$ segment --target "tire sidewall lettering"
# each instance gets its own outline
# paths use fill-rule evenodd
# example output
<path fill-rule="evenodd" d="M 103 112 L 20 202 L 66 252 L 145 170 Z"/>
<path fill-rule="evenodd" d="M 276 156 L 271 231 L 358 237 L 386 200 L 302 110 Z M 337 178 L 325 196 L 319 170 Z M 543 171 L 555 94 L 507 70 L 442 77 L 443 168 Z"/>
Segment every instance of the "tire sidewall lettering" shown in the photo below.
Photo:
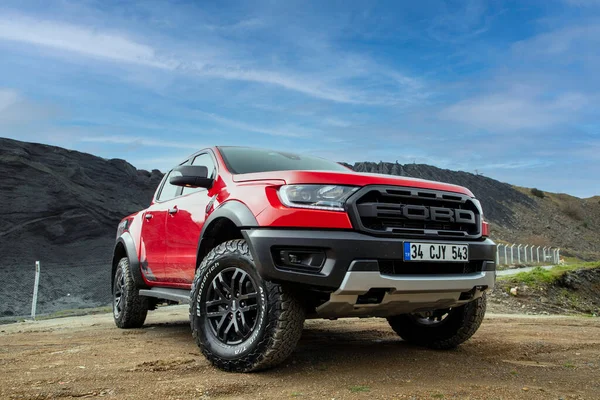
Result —
<path fill-rule="evenodd" d="M 213 352 L 220 354 L 224 357 L 239 357 L 254 350 L 264 336 L 264 331 L 267 324 L 268 312 L 267 306 L 268 298 L 265 284 L 252 266 L 252 261 L 247 259 L 243 254 L 235 253 L 236 258 L 232 259 L 232 263 L 227 260 L 232 254 L 224 255 L 213 262 L 205 271 L 201 273 L 200 283 L 195 293 L 195 315 L 196 319 L 195 326 L 201 332 L 202 340 L 207 347 Z M 205 300 L 206 292 L 206 285 L 210 283 L 218 273 L 218 269 L 224 269 L 234 265 L 245 270 L 252 278 L 255 282 L 259 294 L 260 304 L 257 323 L 250 337 L 240 344 L 234 345 L 228 345 L 219 341 L 209 332 L 210 328 L 205 326 L 206 322 L 203 315 L 203 304 Z"/>
<path fill-rule="evenodd" d="M 196 301 L 196 314 L 199 318 L 201 315 L 201 299 L 204 287 L 208 279 L 211 275 L 214 270 L 220 267 L 220 263 L 218 261 L 211 265 L 211 266 L 203 276 L 200 286 L 197 292 Z"/>

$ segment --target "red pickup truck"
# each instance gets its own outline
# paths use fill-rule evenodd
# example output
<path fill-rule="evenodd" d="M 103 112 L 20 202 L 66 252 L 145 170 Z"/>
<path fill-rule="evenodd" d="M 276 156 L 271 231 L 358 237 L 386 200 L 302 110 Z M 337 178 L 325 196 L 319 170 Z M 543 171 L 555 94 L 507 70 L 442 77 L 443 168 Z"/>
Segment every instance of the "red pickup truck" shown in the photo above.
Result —
<path fill-rule="evenodd" d="M 295 349 L 306 318 L 385 317 L 393 330 L 407 342 L 438 349 L 453 348 L 470 338 L 481 324 L 486 309 L 486 292 L 492 289 L 496 280 L 495 249 L 480 203 L 468 189 L 445 183 L 377 174 L 357 173 L 338 163 L 307 155 L 244 147 L 213 147 L 196 152 L 165 174 L 149 207 L 122 219 L 118 225 L 112 265 L 113 315 L 119 328 L 141 328 L 149 311 L 164 302 L 188 302 L 192 334 L 204 356 L 219 368 L 227 371 L 246 372 L 269 368 L 285 360 Z"/>

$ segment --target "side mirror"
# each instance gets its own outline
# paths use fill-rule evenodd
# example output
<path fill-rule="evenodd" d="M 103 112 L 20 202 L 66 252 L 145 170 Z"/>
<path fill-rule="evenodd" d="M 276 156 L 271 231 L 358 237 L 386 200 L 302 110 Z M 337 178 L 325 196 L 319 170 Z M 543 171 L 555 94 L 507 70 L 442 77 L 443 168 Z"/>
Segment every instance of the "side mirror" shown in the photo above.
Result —
<path fill-rule="evenodd" d="M 176 175 L 169 178 L 169 182 L 174 185 L 179 186 L 196 188 L 200 187 L 208 189 L 212 186 L 214 180 L 208 177 L 208 171 L 207 167 L 203 166 L 182 165 L 175 168 L 173 171 L 182 174 L 180 175 Z"/>

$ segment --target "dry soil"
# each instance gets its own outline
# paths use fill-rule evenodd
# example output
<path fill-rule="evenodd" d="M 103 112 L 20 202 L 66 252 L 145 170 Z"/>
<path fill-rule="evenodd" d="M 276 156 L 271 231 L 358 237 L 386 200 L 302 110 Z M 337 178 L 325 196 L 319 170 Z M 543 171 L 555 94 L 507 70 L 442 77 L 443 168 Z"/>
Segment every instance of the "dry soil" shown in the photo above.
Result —
<path fill-rule="evenodd" d="M 75 317 L 0 326 L 0 399 L 78 398 L 101 397 L 124 399 L 281 399 L 291 398 L 314 399 L 396 398 L 441 399 L 539 399 L 600 399 L 600 318 L 528 316 L 488 314 L 480 329 L 471 340 L 453 351 L 436 351 L 411 346 L 399 339 L 382 319 L 351 319 L 335 321 L 307 321 L 304 333 L 296 351 L 285 364 L 266 372 L 247 374 L 226 373 L 215 369 L 203 358 L 192 339 L 185 306 L 171 306 L 151 312 L 145 325 L 142 329 L 122 330 L 115 327 L 110 314 Z"/>

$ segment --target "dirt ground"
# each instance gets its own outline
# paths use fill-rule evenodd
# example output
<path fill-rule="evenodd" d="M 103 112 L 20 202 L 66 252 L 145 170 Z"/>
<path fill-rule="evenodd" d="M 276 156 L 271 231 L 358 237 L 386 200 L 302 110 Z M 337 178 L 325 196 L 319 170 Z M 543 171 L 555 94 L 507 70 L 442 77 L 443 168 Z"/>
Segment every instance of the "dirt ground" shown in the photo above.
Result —
<path fill-rule="evenodd" d="M 436 351 L 413 347 L 400 340 L 382 319 L 351 319 L 335 321 L 307 320 L 303 336 L 296 351 L 286 363 L 275 369 L 254 374 L 235 374 L 217 371 L 203 358 L 192 339 L 185 306 L 170 306 L 150 313 L 143 329 L 123 330 L 115 328 L 110 314 L 73 317 L 0 326 L 0 399 L 80 398 L 101 397 L 124 399 L 282 399 L 290 398 L 321 399 L 387 398 L 446 399 L 600 399 L 600 319 L 596 318 L 488 314 L 476 336 L 454 351 Z"/>

